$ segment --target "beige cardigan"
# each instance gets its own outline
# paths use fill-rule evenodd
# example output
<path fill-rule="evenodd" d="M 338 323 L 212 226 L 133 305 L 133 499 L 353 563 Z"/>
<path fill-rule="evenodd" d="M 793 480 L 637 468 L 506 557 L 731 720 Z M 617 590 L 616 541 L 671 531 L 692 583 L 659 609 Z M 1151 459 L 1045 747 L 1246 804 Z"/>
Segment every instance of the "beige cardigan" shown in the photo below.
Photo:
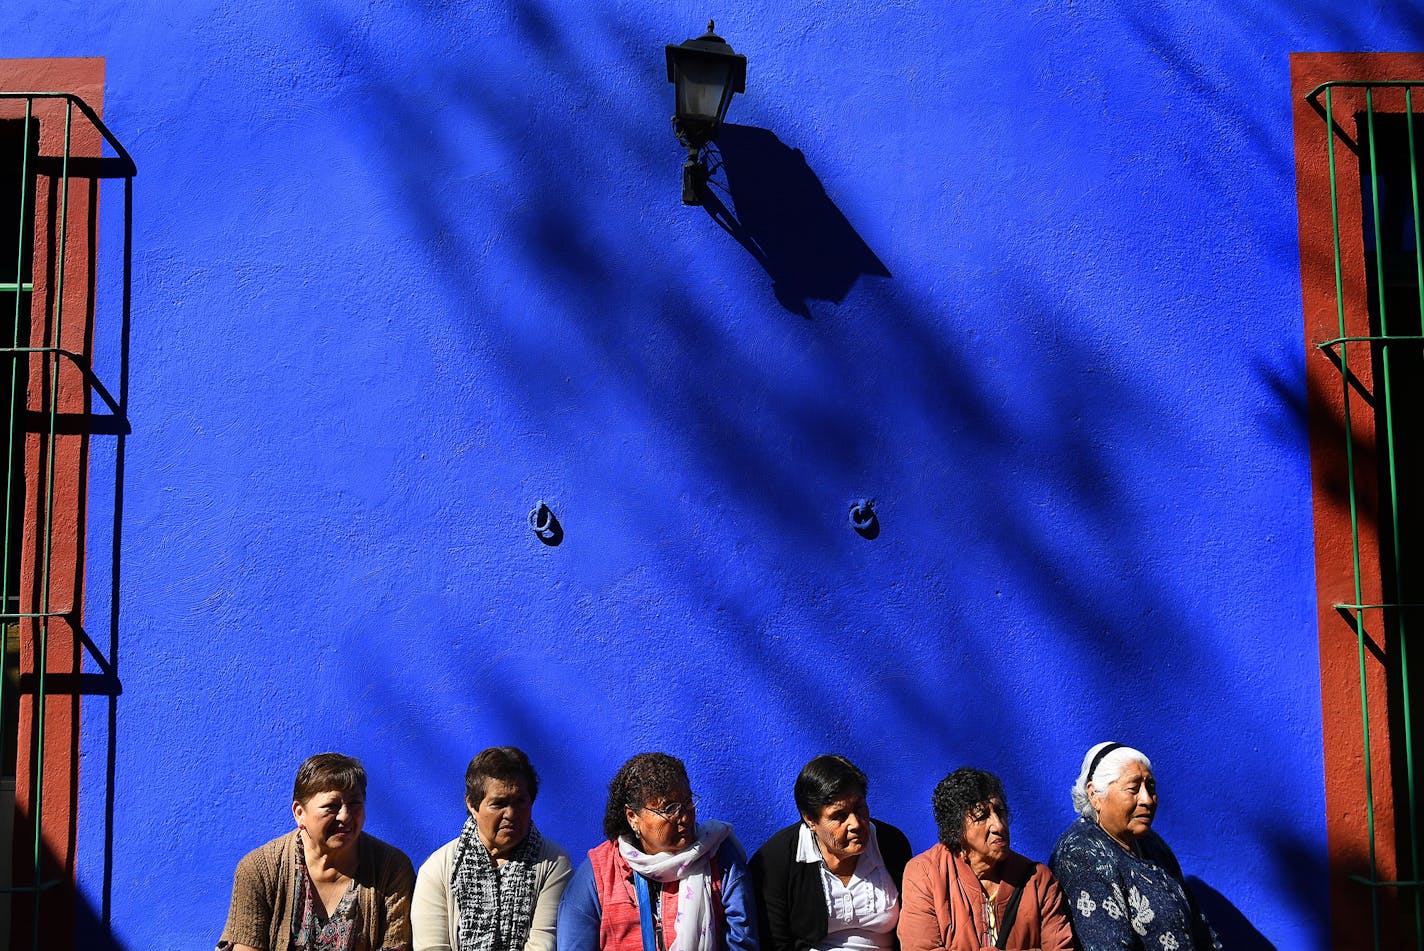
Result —
<path fill-rule="evenodd" d="M 299 840 L 296 829 L 248 853 L 237 866 L 229 915 L 219 943 L 247 945 L 267 951 L 287 951 L 291 941 L 292 885 L 294 880 Z M 358 839 L 358 865 L 355 877 L 360 929 L 353 934 L 352 951 L 406 951 L 411 944 L 410 901 L 414 878 L 412 862 L 403 852 L 364 832 Z"/>
<path fill-rule="evenodd" d="M 454 951 L 458 946 L 459 912 L 450 895 L 450 879 L 451 867 L 459 838 L 439 848 L 422 864 L 417 876 L 411 914 L 415 951 Z M 560 898 L 573 873 L 571 861 L 566 851 L 544 836 L 535 869 L 534 889 L 537 895 L 525 951 L 555 951 L 555 929 Z"/>

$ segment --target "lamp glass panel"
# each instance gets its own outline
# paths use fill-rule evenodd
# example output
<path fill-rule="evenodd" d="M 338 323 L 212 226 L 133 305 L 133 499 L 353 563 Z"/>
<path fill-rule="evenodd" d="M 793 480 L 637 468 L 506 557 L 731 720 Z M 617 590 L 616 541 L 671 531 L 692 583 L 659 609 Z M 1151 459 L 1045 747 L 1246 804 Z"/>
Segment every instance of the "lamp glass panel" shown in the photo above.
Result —
<path fill-rule="evenodd" d="M 676 63 L 680 78 L 676 85 L 678 115 L 685 118 L 694 117 L 709 119 L 720 119 L 726 89 L 731 82 L 731 64 L 726 60 L 708 57 L 684 56 Z"/>

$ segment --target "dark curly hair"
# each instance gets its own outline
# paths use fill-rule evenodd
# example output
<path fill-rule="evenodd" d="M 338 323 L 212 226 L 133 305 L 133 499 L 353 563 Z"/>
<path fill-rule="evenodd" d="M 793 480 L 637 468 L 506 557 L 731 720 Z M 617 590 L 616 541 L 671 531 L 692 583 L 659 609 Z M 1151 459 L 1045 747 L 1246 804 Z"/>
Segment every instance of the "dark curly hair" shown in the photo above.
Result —
<path fill-rule="evenodd" d="M 961 851 L 966 818 L 975 806 L 997 798 L 1004 803 L 1004 821 L 1008 821 L 1009 805 L 1001 780 L 993 773 L 969 767 L 962 767 L 952 772 L 938 783 L 932 795 L 932 809 L 938 829 L 939 841 L 952 852 Z"/>
<path fill-rule="evenodd" d="M 648 752 L 635 755 L 623 764 L 610 782 L 603 825 L 605 835 L 609 841 L 615 841 L 622 835 L 634 842 L 639 841 L 627 821 L 625 808 L 639 808 L 655 800 L 668 797 L 690 786 L 685 766 L 680 760 L 666 753 Z"/>
<path fill-rule="evenodd" d="M 517 747 L 506 746 L 487 748 L 475 756 L 468 765 L 465 778 L 467 802 L 478 808 L 484 799 L 486 785 L 492 779 L 508 784 L 522 783 L 532 802 L 537 798 L 539 782 L 537 774 L 525 753 Z"/>
<path fill-rule="evenodd" d="M 868 779 L 862 771 L 842 755 L 824 754 L 814 758 L 805 765 L 795 781 L 793 793 L 798 812 L 813 819 L 819 819 L 822 809 L 854 789 L 863 797 L 868 793 Z"/>

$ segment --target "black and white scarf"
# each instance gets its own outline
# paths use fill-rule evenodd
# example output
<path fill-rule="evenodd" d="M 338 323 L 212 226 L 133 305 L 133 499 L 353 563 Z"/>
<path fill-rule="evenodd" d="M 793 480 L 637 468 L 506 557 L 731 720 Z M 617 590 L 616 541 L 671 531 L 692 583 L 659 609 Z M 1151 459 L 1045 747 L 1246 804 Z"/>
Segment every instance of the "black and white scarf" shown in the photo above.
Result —
<path fill-rule="evenodd" d="M 517 846 L 503 865 L 497 866 L 479 836 L 475 820 L 472 815 L 465 823 L 455 851 L 450 878 L 451 895 L 458 911 L 458 951 L 522 951 L 528 938 L 536 898 L 535 873 L 543 838 L 532 824 L 524 841 Z"/>

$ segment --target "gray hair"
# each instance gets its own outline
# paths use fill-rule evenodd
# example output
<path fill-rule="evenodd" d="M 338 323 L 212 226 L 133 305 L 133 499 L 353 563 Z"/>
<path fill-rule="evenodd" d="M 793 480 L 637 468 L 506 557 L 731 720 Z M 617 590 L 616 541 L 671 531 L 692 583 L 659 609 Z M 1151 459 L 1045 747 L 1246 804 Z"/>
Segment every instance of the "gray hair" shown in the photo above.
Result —
<path fill-rule="evenodd" d="M 1075 811 L 1084 816 L 1093 817 L 1095 813 L 1088 796 L 1087 786 L 1091 783 L 1099 794 L 1120 776 L 1126 766 L 1135 762 L 1142 762 L 1150 772 L 1153 766 L 1147 756 L 1135 748 L 1103 741 L 1090 748 L 1084 758 L 1076 781 L 1071 790 L 1072 801 Z M 1094 766 L 1094 761 L 1103 749 L 1110 746 L 1116 747 L 1108 752 Z M 1092 776 L 1088 775 L 1090 767 L 1094 770 Z"/>

